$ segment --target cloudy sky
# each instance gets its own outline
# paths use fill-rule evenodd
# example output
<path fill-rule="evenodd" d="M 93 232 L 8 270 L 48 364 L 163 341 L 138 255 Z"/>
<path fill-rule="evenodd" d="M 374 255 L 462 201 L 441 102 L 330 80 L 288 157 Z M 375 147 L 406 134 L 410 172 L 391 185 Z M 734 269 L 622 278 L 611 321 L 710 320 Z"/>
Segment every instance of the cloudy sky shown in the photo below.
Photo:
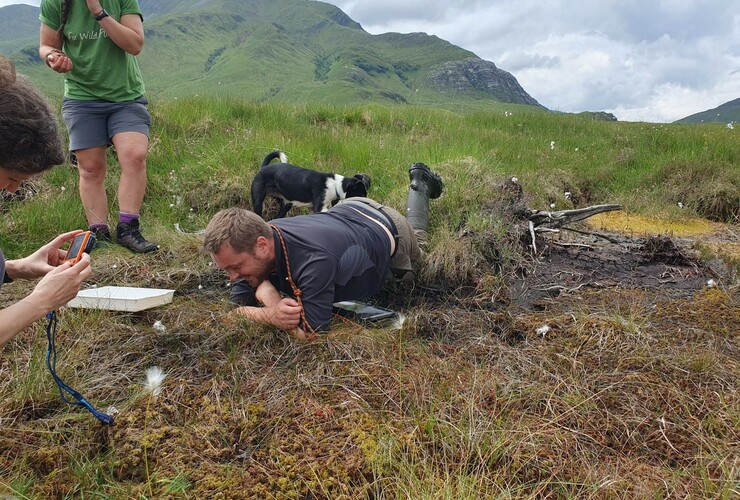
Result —
<path fill-rule="evenodd" d="M 740 0 L 327 0 L 339 7 L 372 34 L 391 32 L 423 32 L 434 35 L 471 51 L 514 75 L 525 90 L 548 109 L 567 112 L 607 110 L 623 121 L 670 122 L 740 97 Z M 15 0 L 0 0 L 0 6 L 19 2 Z M 38 6 L 39 0 L 26 0 L 22 2 Z"/>

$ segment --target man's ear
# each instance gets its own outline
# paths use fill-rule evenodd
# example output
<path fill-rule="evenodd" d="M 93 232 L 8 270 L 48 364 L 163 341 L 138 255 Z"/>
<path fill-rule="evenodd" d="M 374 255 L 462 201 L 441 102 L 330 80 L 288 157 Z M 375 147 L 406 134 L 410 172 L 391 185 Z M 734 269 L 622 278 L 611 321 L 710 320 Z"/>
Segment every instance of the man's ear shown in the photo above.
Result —
<path fill-rule="evenodd" d="M 266 243 L 266 238 L 263 236 L 258 236 L 256 240 L 255 239 L 254 249 L 255 254 L 256 252 L 264 247 Z"/>
<path fill-rule="evenodd" d="M 254 255 L 261 257 L 265 257 L 269 252 L 269 248 L 270 248 L 268 240 L 263 236 L 258 236 L 255 242 L 253 250 Z"/>

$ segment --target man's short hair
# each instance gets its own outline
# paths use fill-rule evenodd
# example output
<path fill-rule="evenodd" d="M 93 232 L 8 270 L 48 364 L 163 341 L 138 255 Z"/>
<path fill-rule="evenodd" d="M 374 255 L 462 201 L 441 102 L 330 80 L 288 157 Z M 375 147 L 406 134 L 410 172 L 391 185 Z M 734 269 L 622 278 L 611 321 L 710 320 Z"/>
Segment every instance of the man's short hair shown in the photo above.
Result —
<path fill-rule="evenodd" d="M 268 239 L 272 237 L 272 232 L 269 225 L 256 213 L 240 208 L 230 208 L 219 211 L 208 224 L 204 235 L 203 248 L 211 254 L 217 253 L 224 243 L 228 243 L 234 251 L 252 253 L 258 236 L 263 236 Z"/>
<path fill-rule="evenodd" d="M 34 174 L 42 172 L 66 161 L 56 116 L 46 100 L 30 83 L 26 78 L 16 73 L 14 64 L 7 58 L 0 56 L 0 168 L 26 174 Z"/>

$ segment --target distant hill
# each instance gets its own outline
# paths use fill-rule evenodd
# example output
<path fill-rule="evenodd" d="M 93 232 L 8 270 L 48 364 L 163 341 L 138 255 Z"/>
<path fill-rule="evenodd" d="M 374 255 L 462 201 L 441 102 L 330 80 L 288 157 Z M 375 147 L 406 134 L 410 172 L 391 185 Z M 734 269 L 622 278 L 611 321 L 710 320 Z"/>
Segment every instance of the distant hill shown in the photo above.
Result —
<path fill-rule="evenodd" d="M 39 8 L 23 4 L 17 4 L 0 8 L 0 53 L 8 55 L 30 45 L 38 46 L 38 41 L 39 25 L 38 16 Z"/>
<path fill-rule="evenodd" d="M 145 15 L 146 46 L 139 58 L 149 94 L 171 98 L 202 94 L 236 96 L 259 101 L 352 104 L 371 102 L 425 105 L 447 108 L 479 108 L 501 103 L 520 104 L 545 109 L 521 87 L 514 76 L 468 51 L 439 38 L 421 33 L 372 35 L 338 8 L 327 3 L 304 0 L 148 0 L 140 3 Z M 0 52 L 12 57 L 20 70 L 46 91 L 57 95 L 61 93 L 61 77 L 47 69 L 37 54 L 38 8 L 24 5 L 0 8 Z"/>
<path fill-rule="evenodd" d="M 733 123 L 740 123 L 740 98 L 738 98 L 723 104 L 713 109 L 694 114 L 676 121 L 675 123 L 697 123 L 710 122 Z"/>

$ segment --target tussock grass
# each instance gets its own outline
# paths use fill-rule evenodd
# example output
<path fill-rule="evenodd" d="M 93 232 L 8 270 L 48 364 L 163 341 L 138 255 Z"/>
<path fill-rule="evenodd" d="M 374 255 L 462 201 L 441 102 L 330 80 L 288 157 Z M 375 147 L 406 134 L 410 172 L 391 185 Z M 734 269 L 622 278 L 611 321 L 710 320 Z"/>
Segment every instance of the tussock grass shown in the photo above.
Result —
<path fill-rule="evenodd" d="M 144 232 L 163 247 L 153 255 L 133 255 L 115 246 L 95 251 L 92 283 L 177 289 L 172 305 L 135 313 L 62 309 L 58 340 L 60 376 L 102 410 L 115 405 L 118 423 L 104 428 L 83 410 L 64 406 L 44 365 L 46 342 L 42 321 L 5 346 L 0 361 L 0 492 L 20 498 L 451 498 L 632 497 L 731 498 L 738 495 L 740 436 L 739 302 L 736 275 L 724 274 L 719 287 L 671 288 L 670 284 L 704 279 L 703 262 L 713 263 L 733 241 L 736 223 L 738 140 L 720 125 L 684 126 L 596 122 L 580 117 L 521 112 L 458 114 L 415 108 L 282 106 L 209 99 L 155 103 L 149 186 L 143 214 Z M 311 344 L 296 343 L 283 333 L 228 317 L 227 280 L 200 250 L 196 232 L 219 208 L 249 205 L 249 184 L 264 154 L 282 148 L 296 164 L 350 175 L 362 171 L 373 178 L 372 197 L 403 209 L 409 164 L 423 160 L 444 176 L 446 192 L 432 204 L 432 232 L 420 283 L 391 285 L 374 300 L 404 312 L 407 321 L 399 328 L 369 328 L 337 319 L 332 333 Z M 669 236 L 690 237 L 675 229 L 686 217 L 718 220 L 698 259 L 687 253 L 690 265 L 665 269 L 662 286 L 642 286 L 599 279 L 583 287 L 566 281 L 584 270 L 555 269 L 541 280 L 561 239 L 542 243 L 536 256 L 528 245 L 520 216 L 522 208 L 568 208 L 606 202 L 626 202 L 635 237 L 655 233 L 650 223 L 666 217 Z M 21 255 L 62 231 L 84 225 L 74 170 L 65 165 L 36 180 L 24 201 L 4 199 L 0 245 L 9 257 Z M 154 399 L 144 389 L 146 368 L 157 365 L 167 374 L 161 395 Z M 3 304 L 27 294 L 32 284 L 17 282 L 3 286 Z M 542 293 L 531 308 L 519 296 L 540 287 L 558 293 Z M 518 177 L 523 197 L 513 190 L 510 177 Z M 578 256 L 590 260 L 605 247 Z M 107 186 L 113 200 L 115 175 Z"/>

